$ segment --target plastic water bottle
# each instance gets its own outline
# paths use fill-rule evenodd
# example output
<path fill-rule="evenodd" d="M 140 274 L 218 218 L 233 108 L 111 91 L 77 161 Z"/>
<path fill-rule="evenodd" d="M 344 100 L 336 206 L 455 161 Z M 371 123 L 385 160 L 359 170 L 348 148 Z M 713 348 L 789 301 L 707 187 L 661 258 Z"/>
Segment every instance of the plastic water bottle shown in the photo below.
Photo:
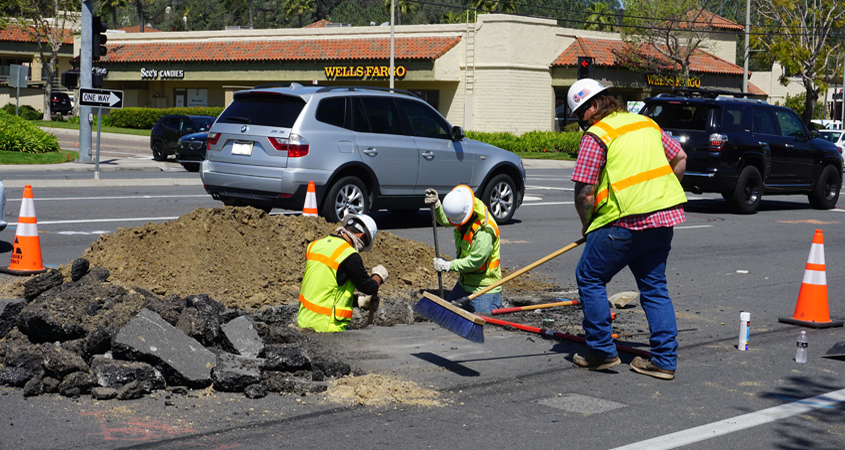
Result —
<path fill-rule="evenodd" d="M 807 359 L 807 354 L 808 340 L 807 336 L 806 331 L 801 331 L 797 343 L 797 347 L 795 359 L 796 363 L 806 363 Z"/>
<path fill-rule="evenodd" d="M 750 334 L 750 312 L 741 312 L 740 317 L 740 323 L 738 344 L 737 348 L 741 351 L 748 351 L 748 342 Z"/>

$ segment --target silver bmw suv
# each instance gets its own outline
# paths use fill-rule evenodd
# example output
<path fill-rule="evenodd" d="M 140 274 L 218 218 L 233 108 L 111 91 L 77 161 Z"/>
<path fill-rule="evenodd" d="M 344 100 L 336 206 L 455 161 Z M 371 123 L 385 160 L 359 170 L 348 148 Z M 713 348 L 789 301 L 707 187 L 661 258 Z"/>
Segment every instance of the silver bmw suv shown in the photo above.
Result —
<path fill-rule="evenodd" d="M 520 158 L 509 151 L 465 138 L 461 127 L 451 125 L 430 105 L 411 92 L 368 87 L 308 86 L 293 83 L 286 87 L 262 86 L 235 93 L 232 101 L 210 129 L 207 139 L 207 158 L 201 165 L 201 177 L 207 192 L 227 205 L 251 205 L 268 211 L 274 207 L 297 210 L 303 207 L 309 181 L 315 182 L 318 210 L 328 221 L 337 222 L 346 214 L 385 209 L 398 214 L 413 213 L 424 206 L 424 189 L 435 187 L 443 196 L 458 184 L 467 184 L 488 207 L 498 223 L 507 223 L 521 204 L 525 189 L 525 171 Z"/>

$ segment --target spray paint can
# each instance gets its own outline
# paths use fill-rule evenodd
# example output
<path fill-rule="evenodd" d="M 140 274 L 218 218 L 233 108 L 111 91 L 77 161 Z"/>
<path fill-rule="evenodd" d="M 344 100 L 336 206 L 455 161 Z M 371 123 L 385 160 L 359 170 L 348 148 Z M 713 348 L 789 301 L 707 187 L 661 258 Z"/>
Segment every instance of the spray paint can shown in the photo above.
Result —
<path fill-rule="evenodd" d="M 750 333 L 750 312 L 741 312 L 740 317 L 740 322 L 738 344 L 737 348 L 741 351 L 748 351 L 748 344 Z"/>

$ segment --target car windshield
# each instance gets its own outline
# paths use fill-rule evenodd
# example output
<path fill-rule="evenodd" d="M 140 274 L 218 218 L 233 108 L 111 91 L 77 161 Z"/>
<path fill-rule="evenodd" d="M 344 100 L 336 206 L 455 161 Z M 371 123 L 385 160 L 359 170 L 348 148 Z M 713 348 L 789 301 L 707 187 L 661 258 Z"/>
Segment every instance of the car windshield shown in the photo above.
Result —
<path fill-rule="evenodd" d="M 640 113 L 652 119 L 663 129 L 705 130 L 708 120 L 709 112 L 714 108 L 710 105 L 675 102 L 661 102 L 647 104 Z"/>
<path fill-rule="evenodd" d="M 836 143 L 841 135 L 843 133 L 841 132 L 823 132 L 819 134 L 820 138 L 828 141 Z"/>
<path fill-rule="evenodd" d="M 234 101 L 225 109 L 218 119 L 219 123 L 232 123 L 258 125 L 275 127 L 292 128 L 305 105 L 305 101 L 298 97 L 288 96 L 270 92 L 250 92 L 235 95 Z"/>
<path fill-rule="evenodd" d="M 208 131 L 213 124 L 215 119 L 210 117 L 208 118 L 194 118 L 194 122 L 196 126 L 198 131 Z"/>

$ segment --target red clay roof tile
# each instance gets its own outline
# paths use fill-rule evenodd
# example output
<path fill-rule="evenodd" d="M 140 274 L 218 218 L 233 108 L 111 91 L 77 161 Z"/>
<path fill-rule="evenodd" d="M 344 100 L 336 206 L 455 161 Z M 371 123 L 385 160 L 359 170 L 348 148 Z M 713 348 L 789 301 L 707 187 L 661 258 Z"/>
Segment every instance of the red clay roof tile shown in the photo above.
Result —
<path fill-rule="evenodd" d="M 578 56 L 593 57 L 593 65 L 612 67 L 617 65 L 617 60 L 613 51 L 624 52 L 627 44 L 623 41 L 597 39 L 577 38 L 552 64 L 552 66 L 576 66 Z M 743 68 L 701 50 L 696 50 L 690 59 L 690 70 L 694 72 L 705 73 L 739 75 L 743 74 Z M 652 48 L 648 53 L 655 56 L 659 54 Z M 648 48 L 648 44 L 642 44 L 641 48 Z"/>
<path fill-rule="evenodd" d="M 101 61 L 108 62 L 221 61 L 275 61 L 346 60 L 385 59 L 390 55 L 389 39 L 384 38 L 360 39 L 333 39 L 309 40 L 202 42 L 164 42 L 108 45 L 108 54 Z M 445 37 L 396 38 L 394 45 L 394 58 L 399 59 L 436 59 L 455 46 L 460 41 L 460 37 Z"/>
<path fill-rule="evenodd" d="M 11 26 L 5 29 L 0 29 L 0 41 L 11 42 L 35 42 L 34 37 L 34 27 L 30 27 L 26 28 L 18 26 Z M 69 28 L 64 28 L 64 38 L 63 45 L 73 45 L 73 30 Z"/>

